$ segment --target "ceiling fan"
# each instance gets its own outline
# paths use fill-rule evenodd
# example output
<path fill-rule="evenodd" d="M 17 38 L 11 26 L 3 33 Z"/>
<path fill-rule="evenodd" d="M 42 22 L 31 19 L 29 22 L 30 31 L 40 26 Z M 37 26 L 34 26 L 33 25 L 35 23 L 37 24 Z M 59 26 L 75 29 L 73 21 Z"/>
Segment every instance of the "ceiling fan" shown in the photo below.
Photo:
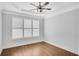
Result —
<path fill-rule="evenodd" d="M 49 3 L 50 2 L 45 2 L 42 6 L 42 2 L 38 2 L 38 5 L 36 5 L 32 3 L 29 4 L 37 8 L 33 9 L 29 9 L 32 10 L 36 10 L 38 12 L 43 12 L 43 10 L 53 10 L 50 8 L 45 8 L 45 5 L 46 7 Z M 22 11 L 27 11 L 23 9 Z"/>

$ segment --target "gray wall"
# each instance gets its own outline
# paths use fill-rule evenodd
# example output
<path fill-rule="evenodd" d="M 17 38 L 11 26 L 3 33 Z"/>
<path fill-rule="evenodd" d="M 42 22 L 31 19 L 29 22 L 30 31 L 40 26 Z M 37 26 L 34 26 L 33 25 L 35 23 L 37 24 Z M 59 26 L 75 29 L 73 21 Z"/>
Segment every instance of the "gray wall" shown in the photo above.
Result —
<path fill-rule="evenodd" d="M 65 13 L 50 17 L 51 18 L 46 18 L 45 21 L 45 34 L 46 40 L 53 44 L 58 46 L 62 48 L 72 52 L 77 53 L 77 48 L 78 50 L 77 43 L 78 43 L 77 40 L 77 13 L 78 9 L 74 10 L 68 12 L 65 12 Z"/>
<path fill-rule="evenodd" d="M 1 18 L 2 20 L 1 15 L 1 8 L 0 10 L 0 50 L 1 52 L 1 48 L 2 38 L 2 21 Z"/>
<path fill-rule="evenodd" d="M 78 30 L 77 28 L 78 32 L 77 35 L 78 33 L 77 39 L 78 37 L 78 43 L 77 41 L 78 45 L 78 55 L 79 53 L 79 8 L 77 13 L 78 23 Z"/>
<path fill-rule="evenodd" d="M 4 3 L 0 3 L 0 54 L 2 50 L 2 10 L 4 6 Z"/>

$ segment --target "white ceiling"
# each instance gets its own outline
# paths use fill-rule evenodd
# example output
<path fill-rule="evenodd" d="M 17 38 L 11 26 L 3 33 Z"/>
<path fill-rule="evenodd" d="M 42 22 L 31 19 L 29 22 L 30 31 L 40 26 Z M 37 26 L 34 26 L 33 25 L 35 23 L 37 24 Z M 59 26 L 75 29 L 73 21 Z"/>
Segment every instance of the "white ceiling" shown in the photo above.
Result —
<path fill-rule="evenodd" d="M 78 2 L 50 2 L 50 4 L 45 7 L 49 7 L 53 9 L 51 10 L 52 12 L 58 12 L 58 11 L 61 11 L 61 10 L 69 7 L 75 6 L 79 4 Z M 26 10 L 29 11 L 31 9 L 37 8 L 31 5 L 30 5 L 31 2 L 19 2 L 19 3 L 17 2 L 17 3 L 12 3 L 13 5 L 16 5 L 15 7 L 17 7 L 18 9 L 24 9 Z M 33 4 L 38 5 L 38 3 L 37 2 L 32 2 Z M 43 13 L 47 13 L 51 11 L 47 11 L 47 10 L 44 12 Z M 44 4 L 44 2 L 41 3 Z M 30 12 L 32 12 L 31 10 Z M 36 11 L 36 10 L 35 11 Z M 36 13 L 37 13 L 37 12 Z"/>
<path fill-rule="evenodd" d="M 44 15 L 57 13 L 65 10 L 70 8 L 70 9 L 75 7 L 78 6 L 79 6 L 79 2 L 50 2 L 50 4 L 45 7 L 52 8 L 52 10 L 51 11 L 47 11 L 47 10 L 41 13 L 37 13 L 36 11 L 30 11 L 30 9 L 32 9 L 37 8 L 29 4 L 32 3 L 36 5 L 38 5 L 38 3 L 36 2 L 7 2 L 9 3 L 5 4 L 5 9 L 13 10 L 19 12 L 25 13 L 36 14 Z M 20 10 L 23 9 L 28 10 L 25 12 Z M 44 4 L 44 2 L 41 3 Z"/>

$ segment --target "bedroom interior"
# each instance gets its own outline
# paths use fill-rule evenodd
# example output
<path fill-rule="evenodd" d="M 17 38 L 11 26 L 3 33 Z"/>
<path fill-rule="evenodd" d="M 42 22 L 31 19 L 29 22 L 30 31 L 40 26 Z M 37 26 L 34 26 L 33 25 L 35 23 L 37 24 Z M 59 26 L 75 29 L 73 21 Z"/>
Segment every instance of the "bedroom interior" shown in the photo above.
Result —
<path fill-rule="evenodd" d="M 0 2 L 0 55 L 3 56 L 78 56 L 79 54 L 79 19 L 79 2 Z"/>

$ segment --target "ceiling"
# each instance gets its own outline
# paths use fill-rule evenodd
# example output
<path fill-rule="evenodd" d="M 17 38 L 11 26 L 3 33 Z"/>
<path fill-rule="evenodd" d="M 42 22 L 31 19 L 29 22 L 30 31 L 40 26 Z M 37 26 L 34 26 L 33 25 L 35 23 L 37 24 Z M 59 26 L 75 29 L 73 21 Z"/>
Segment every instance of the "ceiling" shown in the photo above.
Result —
<path fill-rule="evenodd" d="M 46 10 L 41 13 L 37 12 L 35 11 L 37 10 L 29 10 L 32 9 L 37 8 L 29 4 L 32 3 L 36 5 L 38 5 L 38 2 L 10 2 L 8 3 L 7 3 L 5 8 L 11 10 L 13 10 L 19 12 L 25 13 L 36 14 L 43 15 L 52 14 L 60 12 L 64 10 L 66 10 L 70 8 L 70 9 L 76 6 L 79 6 L 79 2 L 50 2 L 50 4 L 45 7 L 49 7 L 53 9 L 51 10 L 46 11 L 48 10 Z M 25 12 L 20 10 L 23 9 L 28 10 Z M 43 5 L 45 2 L 42 2 Z"/>

